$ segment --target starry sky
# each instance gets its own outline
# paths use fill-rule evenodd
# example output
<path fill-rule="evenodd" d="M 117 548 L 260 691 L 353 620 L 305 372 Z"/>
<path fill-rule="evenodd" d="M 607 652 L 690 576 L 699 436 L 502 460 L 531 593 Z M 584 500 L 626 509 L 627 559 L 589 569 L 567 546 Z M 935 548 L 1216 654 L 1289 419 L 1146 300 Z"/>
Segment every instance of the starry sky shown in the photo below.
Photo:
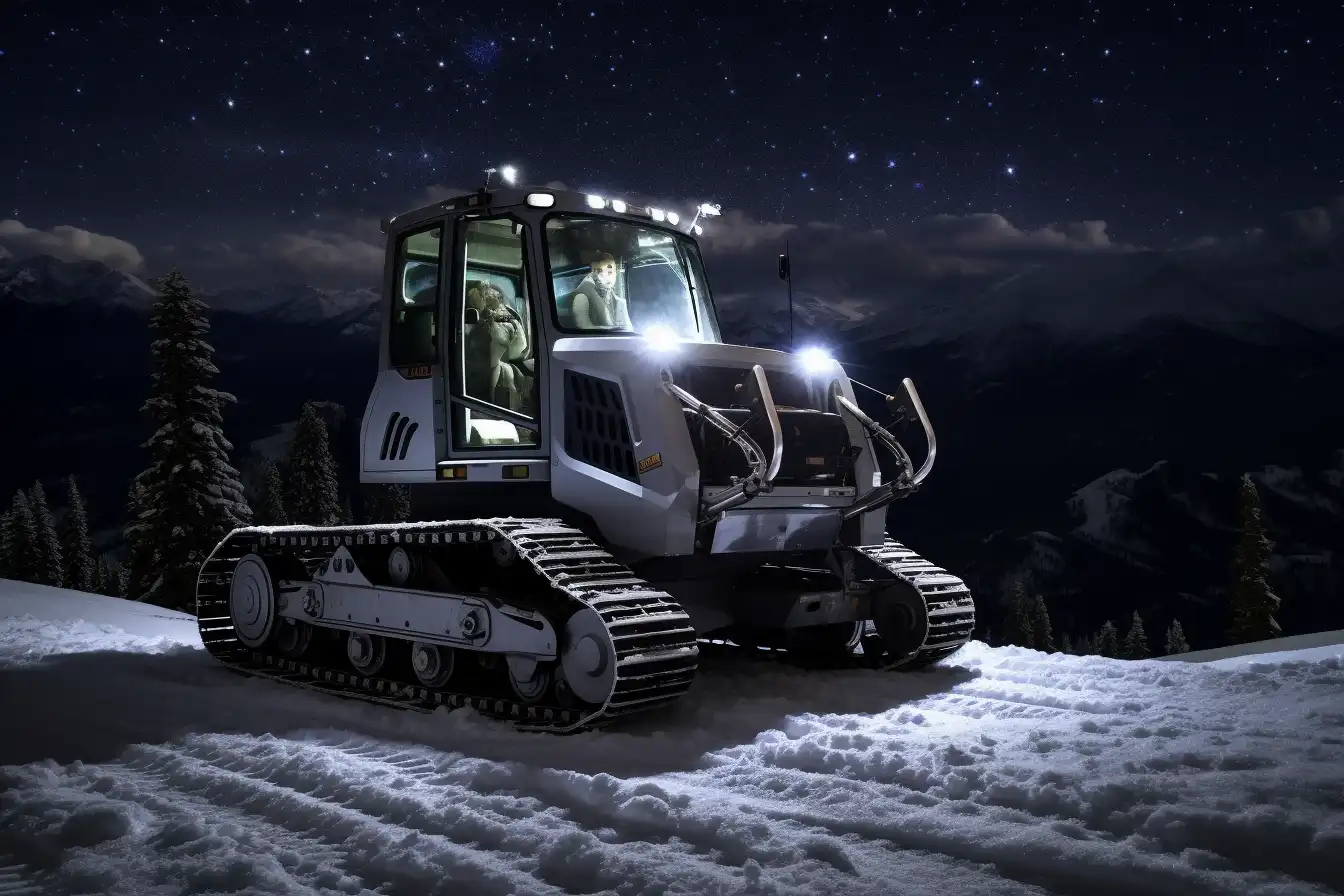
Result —
<path fill-rule="evenodd" d="M 333 0 L 217 0 L 208 4 L 79 0 L 69 3 L 9 2 L 0 13 L 0 84 L 6 135 L 0 142 L 0 220 L 21 238 L 72 226 L 132 244 L 150 270 L 175 260 L 219 278 L 288 258 L 300 277 L 323 267 L 354 280 L 378 260 L 368 222 L 422 203 L 445 186 L 476 186 L 486 166 L 515 162 L 531 183 L 558 181 L 591 191 L 714 200 L 754 222 L 825 222 L 850 228 L 896 231 L 932 217 L 996 213 L 1026 233 L 1058 223 L 1104 220 L 1108 238 L 1156 248 L 1262 225 L 1267 218 L 1344 194 L 1344 22 L 1339 3 L 1281 4 L 930 2 L 660 4 L 603 0 L 494 4 Z"/>

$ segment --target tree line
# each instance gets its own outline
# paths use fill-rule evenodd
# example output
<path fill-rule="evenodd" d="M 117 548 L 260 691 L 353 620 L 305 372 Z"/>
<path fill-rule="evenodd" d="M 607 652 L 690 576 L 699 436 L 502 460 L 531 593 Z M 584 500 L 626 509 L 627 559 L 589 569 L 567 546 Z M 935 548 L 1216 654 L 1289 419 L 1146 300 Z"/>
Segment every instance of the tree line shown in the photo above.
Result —
<path fill-rule="evenodd" d="M 340 500 L 336 462 L 331 452 L 328 429 L 316 402 L 303 405 L 293 443 L 279 465 L 266 457 L 260 461 L 257 509 L 250 507 L 237 469 L 228 462 L 233 446 L 223 433 L 223 409 L 237 398 L 212 386 L 219 371 L 214 362 L 206 308 L 181 272 L 174 269 L 152 284 L 159 293 L 150 314 L 152 371 L 149 395 L 141 408 L 155 429 L 143 446 L 149 452 L 148 465 L 129 483 L 124 564 L 92 549 L 86 507 L 73 477 L 67 478 L 66 513 L 57 527 L 41 482 L 15 494 L 9 508 L 0 513 L 0 577 L 122 597 L 189 612 L 195 611 L 196 576 L 211 551 L 232 529 L 253 524 L 279 525 L 289 523 L 322 526 L 354 522 L 350 500 Z M 409 489 L 391 484 L 370 491 L 362 509 L 367 522 L 403 521 L 410 516 Z"/>
<path fill-rule="evenodd" d="M 1232 601 L 1226 628 L 1227 644 L 1237 644 L 1266 640 L 1280 636 L 1282 631 L 1275 617 L 1281 599 L 1273 592 L 1268 579 L 1272 546 L 1263 523 L 1258 491 L 1249 475 L 1243 474 L 1240 484 L 1240 534 L 1232 566 Z M 1056 642 L 1046 602 L 1040 594 L 1029 597 L 1022 581 L 1014 583 L 1002 643 L 1044 651 L 1136 660 L 1151 656 L 1145 623 L 1137 609 L 1133 612 L 1128 630 L 1122 638 L 1114 621 L 1106 620 L 1097 632 L 1074 639 L 1065 631 Z M 1190 648 L 1179 619 L 1172 619 L 1165 633 L 1163 647 L 1166 655 L 1189 652 Z"/>
<path fill-rule="evenodd" d="M 0 578 L 115 596 L 121 592 L 121 567 L 110 555 L 95 551 L 90 535 L 86 507 L 73 475 L 66 479 L 66 511 L 59 525 L 54 520 L 43 485 L 39 480 L 29 489 L 16 491 L 7 510 L 0 514 Z"/>

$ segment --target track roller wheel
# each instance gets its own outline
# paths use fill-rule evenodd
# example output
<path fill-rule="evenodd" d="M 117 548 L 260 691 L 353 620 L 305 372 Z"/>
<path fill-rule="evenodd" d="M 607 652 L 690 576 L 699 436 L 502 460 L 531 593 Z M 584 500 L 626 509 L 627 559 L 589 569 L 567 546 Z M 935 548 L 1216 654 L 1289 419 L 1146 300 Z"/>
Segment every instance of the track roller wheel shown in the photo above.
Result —
<path fill-rule="evenodd" d="M 277 618 L 276 594 L 272 579 L 263 558 L 254 553 L 249 553 L 237 561 L 229 588 L 229 611 L 236 635 L 241 643 L 250 648 L 260 648 L 270 637 Z"/>
<path fill-rule="evenodd" d="M 411 663 L 413 671 L 418 681 L 427 688 L 435 689 L 443 687 L 450 680 L 455 667 L 456 653 L 454 648 L 416 641 L 411 646 Z"/>
<path fill-rule="evenodd" d="M 289 659 L 296 659 L 302 656 L 308 649 L 313 639 L 313 627 L 307 623 L 282 617 L 275 624 L 271 638 L 273 644 L 279 653 Z"/>
<path fill-rule="evenodd" d="M 872 618 L 876 632 L 889 660 L 897 661 L 915 656 L 926 641 L 929 631 L 929 618 L 924 598 L 914 586 L 906 582 L 898 580 L 880 593 L 872 602 Z"/>
<path fill-rule="evenodd" d="M 506 666 L 510 685 L 515 695 L 523 704 L 534 704 L 541 701 L 549 688 L 552 678 L 550 670 L 531 657 L 523 655 L 511 655 L 507 657 Z"/>
<path fill-rule="evenodd" d="M 387 565 L 388 576 L 393 584 L 397 586 L 405 586 L 414 577 L 418 575 L 420 566 L 419 557 L 411 554 L 404 547 L 398 546 L 392 549 L 388 556 Z"/>
<path fill-rule="evenodd" d="M 386 659 L 387 653 L 386 643 L 383 637 L 360 632 L 351 632 L 347 639 L 346 653 L 352 667 L 362 675 L 371 676 L 376 675 L 381 669 Z"/>

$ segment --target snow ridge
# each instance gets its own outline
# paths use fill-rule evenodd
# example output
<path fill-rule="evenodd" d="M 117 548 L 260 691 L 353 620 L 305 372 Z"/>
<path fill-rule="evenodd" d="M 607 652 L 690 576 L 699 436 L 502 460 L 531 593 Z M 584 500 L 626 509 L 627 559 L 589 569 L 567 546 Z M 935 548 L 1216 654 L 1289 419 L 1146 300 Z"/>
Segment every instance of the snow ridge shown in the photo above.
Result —
<path fill-rule="evenodd" d="M 156 710 L 122 747 L 93 762 L 45 760 L 22 742 L 37 733 L 18 730 L 5 755 L 29 754 L 0 773 L 0 864 L 30 884 L 39 865 L 51 890 L 127 893 L 234 891 L 269 893 L 437 892 L 450 879 L 454 893 L 903 893 L 954 896 L 976 893 L 1328 893 L 1344 890 L 1344 649 L 1308 660 L 1275 654 L 1232 669 L 1177 662 L 1127 662 L 971 644 L 928 673 L 893 675 L 863 670 L 818 674 L 710 656 L 701 684 L 669 716 L 569 738 L 522 734 L 464 711 L 423 715 L 355 704 L 230 675 L 192 646 L 144 657 L 162 644 L 132 616 L 101 653 L 58 655 L 85 644 L 91 627 L 61 616 L 56 600 L 40 633 L 31 618 L 0 621 L 0 716 L 9 719 L 43 687 L 59 692 L 99 670 L 105 713 L 150 700 Z M 47 660 L 34 664 L 28 636 L 45 639 Z"/>

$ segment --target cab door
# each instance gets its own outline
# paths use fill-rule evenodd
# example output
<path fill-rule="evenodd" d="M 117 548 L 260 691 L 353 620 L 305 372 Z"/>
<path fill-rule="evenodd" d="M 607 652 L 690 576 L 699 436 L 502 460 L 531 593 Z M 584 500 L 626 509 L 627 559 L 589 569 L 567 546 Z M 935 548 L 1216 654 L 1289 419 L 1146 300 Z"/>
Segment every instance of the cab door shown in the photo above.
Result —
<path fill-rule="evenodd" d="M 446 305 L 450 318 L 447 336 L 445 375 L 447 399 L 447 463 L 442 465 L 441 478 L 464 478 L 485 482 L 506 479 L 548 480 L 546 432 L 549 417 L 544 400 L 545 353 L 538 324 L 538 305 L 532 268 L 531 231 L 527 224 L 514 216 L 505 215 L 490 217 L 463 217 L 456 221 L 452 270 Z"/>

